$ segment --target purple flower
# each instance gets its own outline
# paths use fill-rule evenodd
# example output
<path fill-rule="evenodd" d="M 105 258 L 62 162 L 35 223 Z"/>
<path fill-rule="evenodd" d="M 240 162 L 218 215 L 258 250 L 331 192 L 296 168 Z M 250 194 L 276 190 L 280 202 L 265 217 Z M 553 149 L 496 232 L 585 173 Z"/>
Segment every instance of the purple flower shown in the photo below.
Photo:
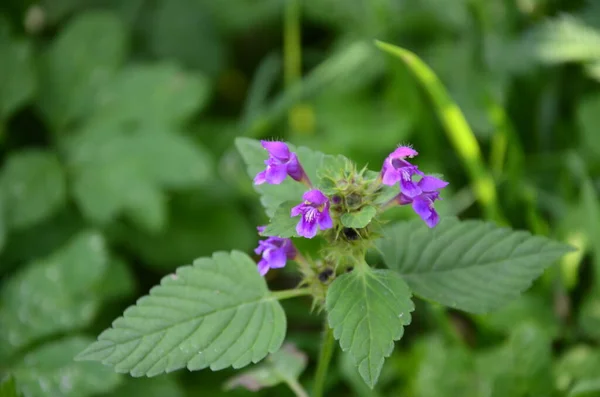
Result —
<path fill-rule="evenodd" d="M 259 242 L 259 246 L 255 249 L 255 253 L 258 255 L 262 254 L 262 259 L 259 261 L 258 266 L 259 273 L 263 276 L 267 273 L 269 269 L 279 268 L 283 268 L 288 260 L 293 260 L 296 256 L 296 250 L 290 239 L 277 237 L 268 237 L 267 239 Z M 264 230 L 264 226 L 257 227 L 260 234 Z"/>
<path fill-rule="evenodd" d="M 299 205 L 292 208 L 290 216 L 295 217 L 302 214 L 302 216 L 296 227 L 296 230 L 299 235 L 308 238 L 313 238 L 317 232 L 317 228 L 324 230 L 334 227 L 329 212 L 329 199 L 320 191 L 315 189 L 304 193 L 303 198 L 304 202 Z"/>
<path fill-rule="evenodd" d="M 424 174 L 418 170 L 418 167 L 405 160 L 406 157 L 411 158 L 419 154 L 418 152 L 411 148 L 406 146 L 399 147 L 386 158 L 383 165 L 380 176 L 383 184 L 392 186 L 399 181 L 403 193 L 409 197 L 414 197 L 422 193 L 417 184 L 412 181 L 412 176 L 416 174 L 423 176 Z"/>
<path fill-rule="evenodd" d="M 428 227 L 433 228 L 439 221 L 439 216 L 435 210 L 434 205 L 434 201 L 441 200 L 439 190 L 448 185 L 448 183 L 438 178 L 431 176 L 425 176 L 416 184 L 420 192 L 417 196 L 411 197 L 402 192 L 396 197 L 396 201 L 401 205 L 411 204 L 415 212 L 424 220 Z"/>
<path fill-rule="evenodd" d="M 266 169 L 258 173 L 254 179 L 254 184 L 259 185 L 264 183 L 275 184 L 279 184 L 283 182 L 288 175 L 297 181 L 303 181 L 308 182 L 308 178 L 305 173 L 295 153 L 291 152 L 286 144 L 282 142 L 261 141 L 262 146 L 269 152 L 269 158 L 265 161 Z"/>

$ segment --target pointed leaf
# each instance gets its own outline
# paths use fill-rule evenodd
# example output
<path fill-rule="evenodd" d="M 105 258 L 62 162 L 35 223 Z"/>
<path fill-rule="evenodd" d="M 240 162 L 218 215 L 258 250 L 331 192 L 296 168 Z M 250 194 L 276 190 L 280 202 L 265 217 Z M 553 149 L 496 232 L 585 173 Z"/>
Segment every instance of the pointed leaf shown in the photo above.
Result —
<path fill-rule="evenodd" d="M 277 351 L 282 344 L 286 329 L 286 320 L 282 307 L 269 291 L 263 278 L 259 275 L 255 263 L 246 255 L 235 250 L 231 253 L 217 252 L 210 258 L 199 258 L 192 265 L 179 268 L 177 272 L 162 279 L 161 284 L 151 290 L 150 294 L 138 300 L 137 304 L 127 309 L 123 316 L 114 321 L 112 327 L 104 331 L 95 342 L 78 356 L 78 360 L 95 360 L 113 366 L 117 372 L 129 373 L 134 376 L 152 376 L 186 367 L 190 370 L 199 370 L 209 367 L 215 371 L 228 367 L 239 368 L 262 359 L 269 353 Z"/>
<path fill-rule="evenodd" d="M 403 327 L 411 323 L 411 313 L 414 309 L 409 288 L 397 273 L 387 270 L 374 270 L 365 266 L 336 278 L 329 288 L 326 299 L 326 308 L 328 312 L 328 322 L 343 351 L 349 351 L 364 381 L 372 388 L 376 384 L 385 359 L 392 353 L 395 342 L 403 336 Z"/>
<path fill-rule="evenodd" d="M 558 242 L 523 231 L 514 231 L 507 228 L 500 228 L 491 223 L 479 221 L 459 221 L 453 218 L 444 218 L 435 228 L 429 229 L 419 220 L 397 224 L 386 229 L 385 236 L 377 242 L 388 267 L 397 271 L 407 282 L 415 294 L 447 306 L 475 313 L 484 313 L 502 306 L 518 296 L 549 266 L 570 250 L 570 247 Z"/>
<path fill-rule="evenodd" d="M 378 210 L 373 206 L 367 205 L 356 212 L 346 213 L 341 216 L 341 221 L 344 226 L 350 228 L 363 228 L 367 226 L 375 216 Z"/>
<path fill-rule="evenodd" d="M 54 213 L 66 200 L 66 184 L 64 172 L 57 158 L 53 153 L 34 149 L 30 149 L 11 155 L 8 159 L 0 175 L 0 192 L 4 195 L 5 207 L 11 210 L 6 213 L 8 224 L 16 228 L 25 228 L 45 219 Z"/>
<path fill-rule="evenodd" d="M 0 290 L 0 330 L 0 358 L 8 356 L 14 351 L 44 337 L 88 325 L 96 313 L 100 303 L 100 295 L 98 289 L 108 267 L 108 261 L 106 249 L 102 236 L 92 232 L 85 232 L 76 236 L 65 246 L 49 257 L 26 266 L 5 282 Z"/>
<path fill-rule="evenodd" d="M 277 352 L 271 355 L 262 363 L 253 368 L 244 371 L 228 380 L 225 385 L 226 391 L 240 386 L 254 392 L 267 387 L 273 387 L 288 380 L 297 380 L 305 369 L 308 362 L 308 358 L 306 354 L 296 349 L 294 345 L 290 344 L 286 344 Z"/>
<path fill-rule="evenodd" d="M 75 355 L 91 342 L 91 338 L 75 336 L 45 344 L 30 352 L 17 362 L 12 370 L 21 391 L 28 397 L 46 397 L 50 396 L 65 397 L 77 397 L 88 396 L 111 391 L 122 381 L 122 377 L 101 364 L 92 362 L 78 363 L 73 360 Z"/>
<path fill-rule="evenodd" d="M 287 201 L 291 201 L 300 203 L 303 193 L 309 189 L 306 186 L 288 177 L 279 185 L 272 185 L 268 184 L 254 185 L 255 190 L 261 195 L 261 202 L 268 216 L 272 217 L 280 204 Z M 256 174 L 265 169 L 264 161 L 268 158 L 268 153 L 262 146 L 259 141 L 246 138 L 237 138 L 235 142 L 237 148 L 247 166 L 247 172 L 252 181 Z M 297 148 L 291 145 L 288 145 L 291 151 L 295 151 L 298 156 L 299 160 L 309 178 L 313 183 L 317 183 L 317 169 L 321 163 L 324 154 L 303 147 Z"/>
<path fill-rule="evenodd" d="M 285 202 L 280 205 L 275 212 L 269 223 L 261 234 L 264 236 L 276 236 L 286 238 L 295 237 L 299 236 L 296 231 L 296 227 L 301 217 L 291 217 L 291 208 L 296 205 L 300 204 L 301 200 L 296 202 Z"/>

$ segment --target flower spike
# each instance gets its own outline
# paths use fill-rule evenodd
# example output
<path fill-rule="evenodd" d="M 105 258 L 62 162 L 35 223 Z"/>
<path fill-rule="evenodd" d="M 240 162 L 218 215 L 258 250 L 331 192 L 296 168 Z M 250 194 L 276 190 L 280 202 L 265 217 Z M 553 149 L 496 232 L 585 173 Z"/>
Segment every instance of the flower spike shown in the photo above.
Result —
<path fill-rule="evenodd" d="M 304 193 L 303 198 L 304 202 L 292 208 L 291 213 L 292 217 L 303 215 L 297 225 L 296 230 L 299 235 L 309 239 L 314 237 L 317 233 L 317 229 L 325 230 L 333 227 L 333 223 L 329 211 L 330 204 L 328 199 L 318 188 Z"/>
<path fill-rule="evenodd" d="M 382 183 L 389 186 L 394 186 L 399 180 L 403 193 L 409 197 L 414 197 L 420 194 L 421 192 L 417 185 L 412 180 L 413 175 L 424 175 L 417 167 L 406 160 L 406 158 L 411 158 L 418 155 L 417 151 L 407 146 L 400 146 L 385 159 L 380 176 Z"/>
<path fill-rule="evenodd" d="M 259 261 L 258 266 L 259 273 L 263 276 L 271 269 L 278 268 L 283 268 L 286 264 L 287 260 L 291 260 L 295 259 L 297 252 L 291 240 L 286 238 L 274 237 L 268 237 L 267 239 L 259 242 L 259 246 L 254 250 L 257 255 L 262 255 L 262 259 Z M 265 227 L 260 225 L 257 229 L 260 233 L 264 231 Z"/>
<path fill-rule="evenodd" d="M 412 204 L 413 210 L 424 220 L 428 227 L 433 228 L 439 221 L 439 216 L 434 207 L 434 202 L 437 200 L 441 200 L 439 191 L 449 183 L 433 176 L 425 176 L 416 184 L 420 192 L 417 196 L 411 197 L 402 192 L 395 198 L 398 204 L 403 205 Z"/>
<path fill-rule="evenodd" d="M 274 141 L 261 141 L 262 146 L 269 152 L 269 158 L 265 161 L 266 169 L 258 173 L 254 179 L 254 184 L 259 185 L 264 183 L 273 184 L 281 184 L 288 175 L 295 180 L 306 184 L 310 187 L 310 182 L 300 163 L 296 154 L 290 151 L 288 146 L 284 142 Z"/>

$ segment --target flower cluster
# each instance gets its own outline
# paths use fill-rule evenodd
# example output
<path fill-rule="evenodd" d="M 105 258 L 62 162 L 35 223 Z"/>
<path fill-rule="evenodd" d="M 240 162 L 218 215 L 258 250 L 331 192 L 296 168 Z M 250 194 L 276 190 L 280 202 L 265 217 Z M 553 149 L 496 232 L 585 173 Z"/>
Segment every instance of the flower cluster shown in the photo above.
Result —
<path fill-rule="evenodd" d="M 303 183 L 311 189 L 303 194 L 301 203 L 291 209 L 290 217 L 300 217 L 295 229 L 298 235 L 309 239 L 315 237 L 318 232 L 334 228 L 334 221 L 330 213 L 330 198 L 320 190 L 314 188 L 295 153 L 291 152 L 288 146 L 282 142 L 261 141 L 262 147 L 267 150 L 269 156 L 265 163 L 266 168 L 257 174 L 253 182 L 257 185 L 265 183 L 279 185 L 289 176 L 294 180 Z M 375 182 L 375 191 L 381 184 L 391 186 L 398 184 L 399 194 L 385 207 L 392 204 L 403 205 L 411 204 L 416 214 L 420 216 L 429 227 L 434 227 L 439 221 L 439 216 L 434 207 L 434 202 L 440 199 L 440 190 L 449 184 L 436 177 L 425 174 L 407 160 L 418 155 L 417 151 L 407 146 L 400 146 L 389 155 L 385 160 L 378 178 Z M 260 242 L 255 252 L 263 257 L 258 264 L 259 274 L 264 275 L 271 269 L 284 267 L 287 260 L 297 259 L 299 255 L 291 240 L 287 238 L 269 237 Z M 340 198 L 334 195 L 333 200 L 334 207 L 339 203 Z M 259 233 L 264 232 L 264 227 L 258 227 Z"/>

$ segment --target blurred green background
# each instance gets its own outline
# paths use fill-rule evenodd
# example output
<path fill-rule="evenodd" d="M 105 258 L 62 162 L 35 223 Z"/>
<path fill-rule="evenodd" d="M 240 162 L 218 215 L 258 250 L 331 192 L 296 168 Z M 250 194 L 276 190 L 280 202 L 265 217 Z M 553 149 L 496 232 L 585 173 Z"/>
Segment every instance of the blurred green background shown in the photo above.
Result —
<path fill-rule="evenodd" d="M 175 268 L 214 251 L 236 249 L 250 253 L 257 243 L 256 226 L 267 221 L 232 140 L 239 136 L 283 139 L 328 153 L 341 153 L 375 170 L 398 143 L 411 143 L 420 153 L 416 163 L 427 173 L 440 173 L 451 182 L 438 206 L 442 214 L 503 221 L 507 225 L 558 239 L 580 248 L 548 271 L 522 298 L 487 316 L 471 316 L 418 302 L 413 322 L 385 366 L 377 389 L 368 391 L 344 355 L 336 354 L 327 386 L 327 396 L 485 397 L 600 396 L 600 213 L 598 197 L 600 170 L 600 2 L 593 0 L 49 0 L 1 0 L 0 17 L 0 374 L 12 374 L 25 396 L 174 396 L 219 396 L 232 371 L 179 372 L 150 379 L 131 379 L 98 364 L 73 362 L 72 358 L 116 317 Z M 477 175 L 467 170 L 470 159 L 457 151 L 424 90 L 402 62 L 377 50 L 374 38 L 411 49 L 433 68 L 463 111 L 480 146 L 484 172 L 492 176 L 499 196 L 493 212 L 476 200 Z M 284 301 L 288 316 L 288 339 L 309 356 L 309 367 L 300 382 L 311 385 L 323 317 L 309 313 L 310 300 Z M 292 288 L 297 281 L 291 268 L 267 275 L 272 288 Z M 264 396 L 292 395 L 284 386 L 258 392 Z M 395 219 L 414 218 L 409 208 L 394 211 Z M 252 395 L 238 388 L 226 395 Z"/>

